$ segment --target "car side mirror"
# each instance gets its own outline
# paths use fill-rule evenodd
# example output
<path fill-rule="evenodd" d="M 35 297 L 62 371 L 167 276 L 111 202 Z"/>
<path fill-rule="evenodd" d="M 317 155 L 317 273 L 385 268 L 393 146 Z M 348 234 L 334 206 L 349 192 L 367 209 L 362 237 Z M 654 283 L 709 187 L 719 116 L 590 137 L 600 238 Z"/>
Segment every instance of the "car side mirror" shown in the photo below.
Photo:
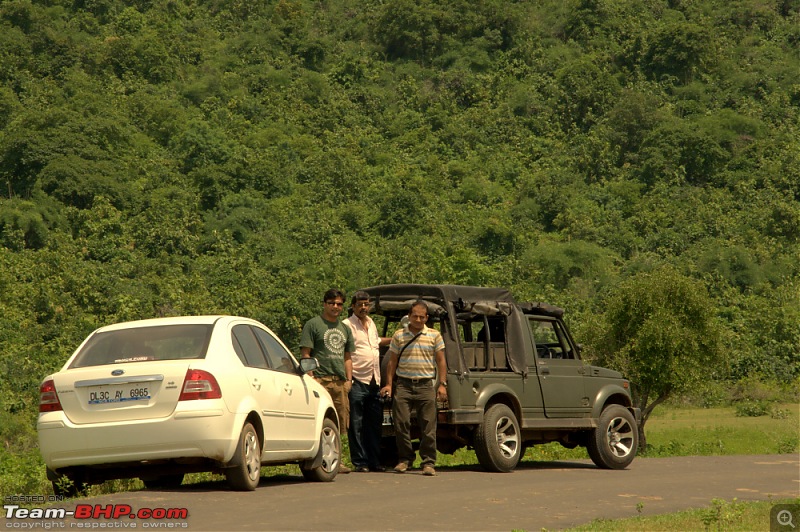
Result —
<path fill-rule="evenodd" d="M 319 368 L 319 363 L 316 358 L 301 358 L 299 362 L 300 362 L 300 366 L 302 374 L 306 374 Z"/>

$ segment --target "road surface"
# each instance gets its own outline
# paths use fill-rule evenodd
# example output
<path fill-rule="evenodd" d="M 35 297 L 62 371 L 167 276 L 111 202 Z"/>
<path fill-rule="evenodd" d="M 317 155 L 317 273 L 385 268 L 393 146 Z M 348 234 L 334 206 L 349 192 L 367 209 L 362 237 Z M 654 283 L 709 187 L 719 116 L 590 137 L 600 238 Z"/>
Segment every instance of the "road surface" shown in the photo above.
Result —
<path fill-rule="evenodd" d="M 588 523 L 597 518 L 610 519 L 675 512 L 683 509 L 708 507 L 713 499 L 749 501 L 800 497 L 800 457 L 796 454 L 785 455 L 653 458 L 639 458 L 625 471 L 598 470 L 590 461 L 522 462 L 517 470 L 509 474 L 487 473 L 476 467 L 440 468 L 437 477 L 423 477 L 418 469 L 407 473 L 354 473 L 337 477 L 331 484 L 307 483 L 299 476 L 265 477 L 254 492 L 230 492 L 222 482 L 184 486 L 175 490 L 129 492 L 55 504 L 60 508 L 74 509 L 78 503 L 102 509 L 131 507 L 133 514 L 142 509 L 187 509 L 188 517 L 157 521 L 134 519 L 125 516 L 114 519 L 56 519 L 67 529 L 105 524 L 102 529 L 167 527 L 195 531 L 239 530 L 358 531 L 388 530 L 405 531 L 464 531 L 557 530 Z M 0 519 L 0 528 L 20 530 L 25 527 L 20 519 Z"/>

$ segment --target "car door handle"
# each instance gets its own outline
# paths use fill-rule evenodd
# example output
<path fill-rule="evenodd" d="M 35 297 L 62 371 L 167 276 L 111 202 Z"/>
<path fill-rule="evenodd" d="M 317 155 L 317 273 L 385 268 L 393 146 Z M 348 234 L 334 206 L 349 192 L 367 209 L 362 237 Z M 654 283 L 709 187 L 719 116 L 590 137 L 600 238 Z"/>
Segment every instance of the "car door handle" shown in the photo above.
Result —
<path fill-rule="evenodd" d="M 251 381 L 251 385 L 258 391 L 260 391 L 261 387 L 261 383 L 256 379 L 254 379 Z"/>
<path fill-rule="evenodd" d="M 540 374 L 545 375 L 549 375 L 550 373 L 549 367 L 544 366 L 539 368 L 540 372 Z"/>
<path fill-rule="evenodd" d="M 292 388 L 290 384 L 288 383 L 287 382 L 284 386 L 284 390 L 288 395 L 292 395 Z"/>

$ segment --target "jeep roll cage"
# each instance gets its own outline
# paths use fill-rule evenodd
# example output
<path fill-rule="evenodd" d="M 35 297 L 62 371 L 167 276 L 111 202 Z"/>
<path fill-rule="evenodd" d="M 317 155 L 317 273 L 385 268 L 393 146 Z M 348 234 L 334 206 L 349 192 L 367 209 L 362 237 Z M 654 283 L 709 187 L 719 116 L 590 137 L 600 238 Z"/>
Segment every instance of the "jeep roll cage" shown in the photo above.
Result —
<path fill-rule="evenodd" d="M 424 300 L 428 306 L 429 316 L 435 321 L 440 322 L 447 360 L 448 372 L 462 377 L 470 372 L 462 358 L 460 346 L 461 340 L 458 330 L 458 323 L 477 319 L 482 316 L 504 316 L 505 329 L 502 333 L 508 348 L 506 352 L 508 369 L 525 377 L 528 373 L 526 354 L 531 348 L 526 315 L 539 315 L 560 318 L 564 313 L 563 309 L 548 304 L 531 302 L 517 303 L 507 289 L 453 285 L 394 284 L 364 288 L 372 298 L 371 313 L 399 318 L 407 312 L 415 301 Z"/>

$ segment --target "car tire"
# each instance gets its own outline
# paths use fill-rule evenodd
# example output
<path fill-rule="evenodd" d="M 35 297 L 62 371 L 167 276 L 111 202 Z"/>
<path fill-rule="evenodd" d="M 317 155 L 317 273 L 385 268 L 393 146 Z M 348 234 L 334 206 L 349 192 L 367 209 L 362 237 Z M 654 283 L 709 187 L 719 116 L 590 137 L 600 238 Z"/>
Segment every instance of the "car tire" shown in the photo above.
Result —
<path fill-rule="evenodd" d="M 261 466 L 261 447 L 256 430 L 251 423 L 245 423 L 240 436 L 236 451 L 233 458 L 225 472 L 226 480 L 231 489 L 238 491 L 253 491 L 259 485 Z"/>
<path fill-rule="evenodd" d="M 184 474 L 174 474 L 170 475 L 165 475 L 153 478 L 147 478 L 149 479 L 140 478 L 147 489 L 172 489 L 181 486 L 184 479 Z"/>
<path fill-rule="evenodd" d="M 603 410 L 599 419 L 598 427 L 590 432 L 587 444 L 587 450 L 590 457 L 597 466 L 603 469 L 624 469 L 632 462 L 636 455 L 638 447 L 638 429 L 635 419 L 628 409 L 620 405 L 611 405 Z"/>
<path fill-rule="evenodd" d="M 329 482 L 333 480 L 338 473 L 341 462 L 341 442 L 340 435 L 335 423 L 326 417 L 323 421 L 320 437 L 320 445 L 317 455 L 313 461 L 321 460 L 320 465 L 309 469 L 301 468 L 301 472 L 306 480 L 317 482 Z"/>
<path fill-rule="evenodd" d="M 504 404 L 495 404 L 486 411 L 482 422 L 477 429 L 474 438 L 475 451 L 479 462 L 484 469 L 494 472 L 510 472 L 516 467 L 521 458 L 522 440 L 519 424 L 512 410 Z"/>

